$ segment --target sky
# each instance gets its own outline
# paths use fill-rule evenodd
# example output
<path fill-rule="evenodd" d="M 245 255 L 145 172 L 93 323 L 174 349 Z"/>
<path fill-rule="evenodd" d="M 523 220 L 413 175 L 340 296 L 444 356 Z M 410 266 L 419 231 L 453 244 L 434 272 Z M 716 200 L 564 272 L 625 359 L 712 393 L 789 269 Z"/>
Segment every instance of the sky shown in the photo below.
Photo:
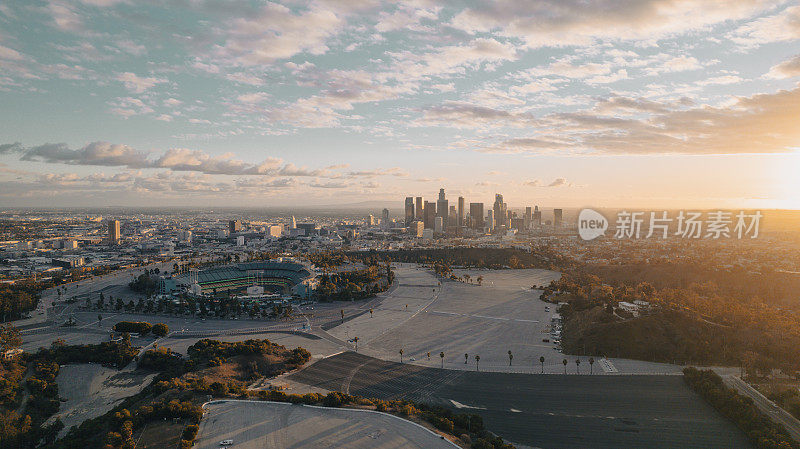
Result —
<path fill-rule="evenodd" d="M 401 206 L 405 196 L 436 197 L 439 187 L 470 202 L 492 202 L 498 192 L 514 207 L 800 208 L 800 3 L 780 0 L 510 0 L 467 2 L 335 0 L 273 2 L 234 0 L 13 0 L 0 2 L 0 207 L 139 206 L 326 206 L 376 201 Z"/>

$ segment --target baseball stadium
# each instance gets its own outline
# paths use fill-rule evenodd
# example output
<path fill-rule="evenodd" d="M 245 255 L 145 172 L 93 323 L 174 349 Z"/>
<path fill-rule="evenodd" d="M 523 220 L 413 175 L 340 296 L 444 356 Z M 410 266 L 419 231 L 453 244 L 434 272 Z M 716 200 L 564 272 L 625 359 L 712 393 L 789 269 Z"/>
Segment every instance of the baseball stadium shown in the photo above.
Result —
<path fill-rule="evenodd" d="M 175 277 L 175 282 L 178 287 L 182 287 L 193 294 L 206 295 L 229 291 L 240 291 L 255 286 L 259 286 L 270 292 L 287 294 L 291 293 L 305 296 L 313 287 L 313 282 L 315 275 L 312 268 L 294 261 L 260 261 L 235 264 L 186 273 Z"/>

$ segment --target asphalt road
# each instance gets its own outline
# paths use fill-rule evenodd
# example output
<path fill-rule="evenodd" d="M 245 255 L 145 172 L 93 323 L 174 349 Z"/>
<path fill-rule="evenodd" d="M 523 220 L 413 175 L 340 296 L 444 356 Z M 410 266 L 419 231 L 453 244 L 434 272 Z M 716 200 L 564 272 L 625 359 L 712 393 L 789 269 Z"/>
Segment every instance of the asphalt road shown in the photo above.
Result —
<path fill-rule="evenodd" d="M 561 448 L 744 448 L 751 447 L 743 434 L 685 386 L 681 376 L 637 375 L 540 375 L 437 369 L 380 360 L 351 352 L 346 352 L 320 361 L 288 377 L 293 381 L 331 390 L 339 390 L 362 396 L 386 399 L 407 399 L 445 406 L 457 411 L 481 414 L 490 430 L 512 442 L 530 447 Z"/>
<path fill-rule="evenodd" d="M 777 423 L 783 425 L 795 441 L 800 441 L 800 422 L 785 410 L 774 403 L 740 378 L 736 376 L 723 376 L 724 382 L 735 389 L 740 393 L 753 399 L 755 405 L 764 413 Z"/>
<path fill-rule="evenodd" d="M 222 440 L 233 440 L 232 448 L 241 449 L 284 448 L 301 449 L 334 448 L 373 449 L 453 449 L 458 447 L 416 424 L 390 415 L 357 410 L 311 407 L 298 405 L 252 401 L 217 401 L 206 405 L 206 413 L 200 425 L 200 429 L 195 447 L 199 449 L 218 449 Z"/>

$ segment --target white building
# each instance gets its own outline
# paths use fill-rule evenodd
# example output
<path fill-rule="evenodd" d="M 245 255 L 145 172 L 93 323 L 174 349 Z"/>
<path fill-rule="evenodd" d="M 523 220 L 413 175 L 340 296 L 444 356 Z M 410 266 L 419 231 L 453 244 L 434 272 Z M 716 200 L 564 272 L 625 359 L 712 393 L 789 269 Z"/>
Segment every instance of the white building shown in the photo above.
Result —
<path fill-rule="evenodd" d="M 271 225 L 273 226 L 269 226 L 266 230 L 266 233 L 268 237 L 276 238 L 280 238 L 283 234 L 283 226 L 281 225 Z"/>

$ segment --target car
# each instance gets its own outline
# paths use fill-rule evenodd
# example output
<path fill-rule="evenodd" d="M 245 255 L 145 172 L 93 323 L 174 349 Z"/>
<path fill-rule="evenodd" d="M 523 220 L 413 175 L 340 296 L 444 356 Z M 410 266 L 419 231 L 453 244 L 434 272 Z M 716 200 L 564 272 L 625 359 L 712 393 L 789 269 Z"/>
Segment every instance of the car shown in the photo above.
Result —
<path fill-rule="evenodd" d="M 233 445 L 233 440 L 229 439 L 225 440 L 224 440 L 219 443 L 222 446 L 229 446 Z"/>

